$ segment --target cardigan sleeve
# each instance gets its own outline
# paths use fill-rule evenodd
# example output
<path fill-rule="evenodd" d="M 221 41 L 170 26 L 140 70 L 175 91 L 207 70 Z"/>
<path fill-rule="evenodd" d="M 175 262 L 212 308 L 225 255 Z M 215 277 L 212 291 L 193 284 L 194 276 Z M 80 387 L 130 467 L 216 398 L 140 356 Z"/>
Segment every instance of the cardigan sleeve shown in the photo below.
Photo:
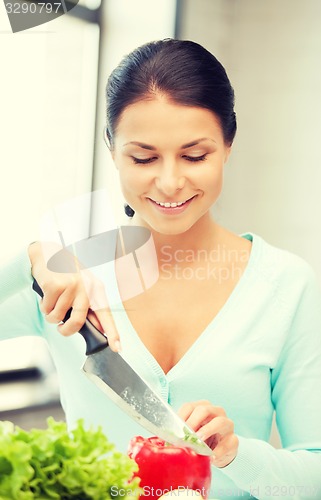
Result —
<path fill-rule="evenodd" d="M 259 499 L 279 497 L 295 499 L 321 499 L 321 392 L 320 388 L 321 378 L 321 296 L 319 286 L 312 270 L 307 264 L 304 268 L 305 276 L 298 301 L 293 308 L 293 315 L 284 344 L 276 365 L 271 371 L 271 398 L 275 408 L 277 424 L 282 443 L 283 449 L 276 449 L 268 443 L 255 439 L 249 439 L 239 436 L 239 453 L 233 462 L 221 470 L 240 487 Z M 297 276 L 299 281 L 303 276 Z"/>
<path fill-rule="evenodd" d="M 0 305 L 9 298 L 30 286 L 32 278 L 31 271 L 31 265 L 26 248 L 0 268 Z"/>
<path fill-rule="evenodd" d="M 0 269 L 0 340 L 17 337 L 24 335 L 41 335 L 43 328 L 43 318 L 39 309 L 37 296 L 32 289 L 32 282 L 31 267 L 28 255 L 25 249 Z"/>

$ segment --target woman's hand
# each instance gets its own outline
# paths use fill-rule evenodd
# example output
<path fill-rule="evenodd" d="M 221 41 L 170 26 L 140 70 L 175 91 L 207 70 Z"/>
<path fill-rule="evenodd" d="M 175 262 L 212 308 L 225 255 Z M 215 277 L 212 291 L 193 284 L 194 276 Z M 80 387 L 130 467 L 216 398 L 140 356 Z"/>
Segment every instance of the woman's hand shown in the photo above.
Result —
<path fill-rule="evenodd" d="M 62 335 L 67 336 L 78 332 L 85 322 L 86 317 L 101 331 L 106 333 L 111 349 L 115 351 L 120 351 L 120 345 L 119 335 L 116 329 L 102 284 L 88 271 L 80 271 L 76 273 L 63 273 L 53 272 L 48 269 L 46 263 L 44 256 L 44 244 L 39 242 L 35 242 L 29 245 L 28 252 L 33 276 L 37 281 L 42 290 L 44 295 L 41 301 L 40 308 L 49 323 L 58 324 L 58 330 Z M 65 323 L 61 322 L 70 308 L 73 308 L 70 317 Z"/>
<path fill-rule="evenodd" d="M 211 459 L 212 464 L 220 468 L 224 467 L 231 463 L 237 455 L 238 449 L 238 439 L 234 432 L 234 422 L 228 418 L 223 408 L 214 406 L 208 401 L 204 400 L 184 404 L 180 409 L 178 413 L 183 420 L 189 425 L 210 448 L 215 450 Z"/>

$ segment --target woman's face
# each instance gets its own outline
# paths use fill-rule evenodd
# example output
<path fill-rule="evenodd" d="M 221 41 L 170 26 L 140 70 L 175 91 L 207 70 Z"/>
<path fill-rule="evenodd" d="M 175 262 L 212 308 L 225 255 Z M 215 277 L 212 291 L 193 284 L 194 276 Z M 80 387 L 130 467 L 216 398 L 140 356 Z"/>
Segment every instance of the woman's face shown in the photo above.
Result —
<path fill-rule="evenodd" d="M 210 207 L 215 203 L 221 192 L 223 176 L 223 168 L 231 148 L 226 146 L 219 121 L 211 111 L 203 108 L 183 106 L 171 102 L 164 97 L 160 96 L 153 99 L 140 101 L 125 108 L 120 118 L 114 139 L 113 157 L 119 173 L 122 190 L 126 201 L 136 212 L 135 219 L 154 230 L 163 234 L 178 234 L 188 230 L 201 219 L 208 216 Z"/>

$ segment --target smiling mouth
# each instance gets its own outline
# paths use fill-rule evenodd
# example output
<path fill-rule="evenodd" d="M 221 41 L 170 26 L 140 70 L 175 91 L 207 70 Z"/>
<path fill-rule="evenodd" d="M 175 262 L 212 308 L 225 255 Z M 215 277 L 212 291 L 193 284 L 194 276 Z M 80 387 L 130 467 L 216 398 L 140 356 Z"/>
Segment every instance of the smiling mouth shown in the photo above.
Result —
<path fill-rule="evenodd" d="M 173 208 L 180 207 L 184 205 L 193 199 L 195 196 L 192 197 L 184 201 L 176 202 L 162 202 L 154 200 L 150 198 L 149 199 L 154 203 L 164 208 Z"/>

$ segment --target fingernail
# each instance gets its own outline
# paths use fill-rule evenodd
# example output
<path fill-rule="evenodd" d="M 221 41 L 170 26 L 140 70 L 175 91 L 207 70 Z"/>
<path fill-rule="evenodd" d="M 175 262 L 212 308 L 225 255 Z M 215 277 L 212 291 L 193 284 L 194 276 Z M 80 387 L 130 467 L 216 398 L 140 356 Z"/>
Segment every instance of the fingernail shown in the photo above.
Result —
<path fill-rule="evenodd" d="M 116 340 L 114 344 L 116 351 L 119 352 L 121 351 L 121 345 L 119 340 Z"/>

